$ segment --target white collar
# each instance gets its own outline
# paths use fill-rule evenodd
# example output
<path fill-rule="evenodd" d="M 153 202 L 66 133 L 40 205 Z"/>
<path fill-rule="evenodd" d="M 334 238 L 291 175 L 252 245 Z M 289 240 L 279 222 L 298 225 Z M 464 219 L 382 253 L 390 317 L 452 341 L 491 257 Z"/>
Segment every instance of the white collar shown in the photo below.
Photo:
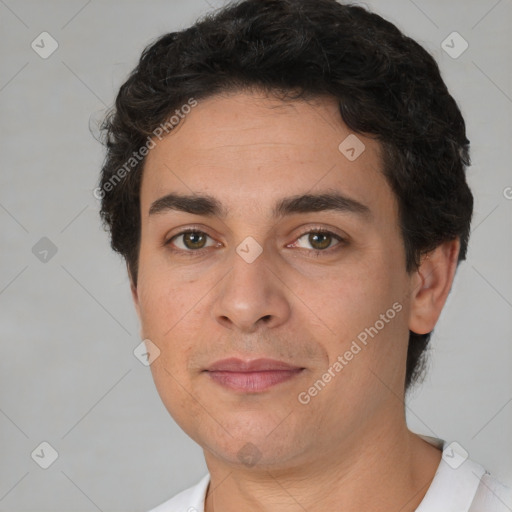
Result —
<path fill-rule="evenodd" d="M 467 453 L 457 454 L 458 443 L 447 443 L 439 439 L 420 435 L 426 442 L 443 449 L 443 455 L 435 475 L 422 501 L 415 512 L 433 512 L 437 511 L 450 512 L 465 512 L 469 511 L 482 477 L 487 472 L 481 465 L 467 458 Z"/>

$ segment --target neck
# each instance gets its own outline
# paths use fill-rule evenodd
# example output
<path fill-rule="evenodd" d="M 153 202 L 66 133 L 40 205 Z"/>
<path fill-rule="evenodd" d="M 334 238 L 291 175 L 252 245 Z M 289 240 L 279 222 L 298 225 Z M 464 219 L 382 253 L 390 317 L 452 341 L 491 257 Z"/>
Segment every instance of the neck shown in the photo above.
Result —
<path fill-rule="evenodd" d="M 211 479 L 205 503 L 205 512 L 263 511 L 268 512 L 278 511 L 283 512 L 305 510 L 309 512 L 324 511 L 328 508 L 352 512 L 371 510 L 375 512 L 398 510 L 402 512 L 414 511 L 422 500 L 434 476 L 441 458 L 441 452 L 408 430 L 404 418 L 399 425 L 386 423 L 378 430 L 373 427 L 357 434 L 357 439 L 350 439 L 337 449 L 331 448 L 324 457 L 317 456 L 314 460 L 288 467 L 247 468 L 227 464 L 205 451 L 205 456 Z"/>

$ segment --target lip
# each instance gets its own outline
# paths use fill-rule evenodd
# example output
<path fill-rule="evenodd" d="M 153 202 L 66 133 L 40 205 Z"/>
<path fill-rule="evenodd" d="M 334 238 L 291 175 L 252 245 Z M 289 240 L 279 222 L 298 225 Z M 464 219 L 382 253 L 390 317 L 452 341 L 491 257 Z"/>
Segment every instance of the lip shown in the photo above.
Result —
<path fill-rule="evenodd" d="M 228 358 L 214 363 L 205 370 L 210 378 L 222 386 L 238 392 L 253 393 L 264 391 L 276 385 L 292 379 L 302 372 L 304 368 L 296 366 L 277 360 L 263 358 L 249 361 L 245 361 L 237 358 Z"/>
<path fill-rule="evenodd" d="M 284 370 L 286 371 L 302 369 L 301 368 L 278 360 L 263 358 L 247 361 L 237 358 L 229 358 L 221 360 L 214 363 L 207 368 L 207 371 L 245 372 L 252 372 L 271 371 Z"/>

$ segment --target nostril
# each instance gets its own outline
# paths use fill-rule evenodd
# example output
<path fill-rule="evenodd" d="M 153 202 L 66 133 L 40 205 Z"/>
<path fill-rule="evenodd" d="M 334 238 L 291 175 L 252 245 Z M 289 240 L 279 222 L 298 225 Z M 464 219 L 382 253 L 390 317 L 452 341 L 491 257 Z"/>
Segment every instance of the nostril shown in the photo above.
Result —
<path fill-rule="evenodd" d="M 222 315 L 224 316 L 220 316 L 219 319 L 222 324 L 223 325 L 229 329 L 232 329 L 232 323 L 230 319 L 226 316 Z"/>

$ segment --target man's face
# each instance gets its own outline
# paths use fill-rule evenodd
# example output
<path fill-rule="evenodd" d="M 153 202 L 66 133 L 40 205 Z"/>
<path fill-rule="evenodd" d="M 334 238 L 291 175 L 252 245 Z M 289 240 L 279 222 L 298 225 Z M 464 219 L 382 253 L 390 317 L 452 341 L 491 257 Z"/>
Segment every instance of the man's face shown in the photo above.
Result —
<path fill-rule="evenodd" d="M 146 159 L 141 190 L 141 238 L 138 282 L 134 295 L 144 336 L 162 351 L 151 367 L 156 386 L 166 408 L 183 429 L 206 450 L 204 455 L 235 464 L 258 462 L 284 468 L 352 449 L 365 432 L 401 416 L 408 333 L 409 295 L 415 283 L 407 272 L 395 198 L 383 175 L 378 142 L 358 134 L 365 151 L 351 138 L 338 147 L 352 133 L 341 120 L 335 100 L 283 102 L 260 94 L 240 93 L 201 100 L 180 126 L 159 142 Z M 216 214 L 171 207 L 177 203 L 161 199 L 169 194 L 215 198 L 222 210 Z M 285 371 L 272 364 L 253 373 L 218 362 L 232 357 L 247 362 L 264 358 L 287 363 L 294 371 Z M 335 209 L 331 201 L 285 201 L 277 213 L 275 206 L 287 199 L 321 194 L 344 196 Z M 196 233 L 179 235 L 187 227 Z"/>

